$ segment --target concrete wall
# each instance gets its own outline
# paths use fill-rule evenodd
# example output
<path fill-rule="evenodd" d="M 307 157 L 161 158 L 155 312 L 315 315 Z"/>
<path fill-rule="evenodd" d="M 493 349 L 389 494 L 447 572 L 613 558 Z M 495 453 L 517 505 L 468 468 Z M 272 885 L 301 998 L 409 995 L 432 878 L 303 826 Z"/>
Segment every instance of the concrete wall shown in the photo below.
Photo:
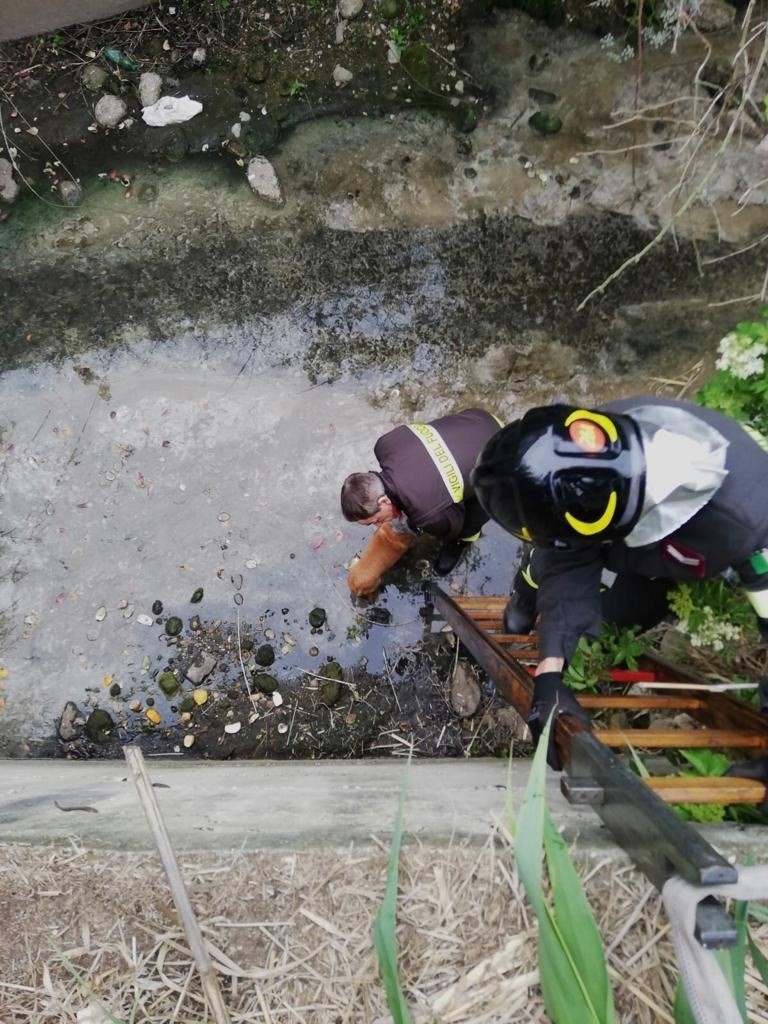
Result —
<path fill-rule="evenodd" d="M 125 11 L 135 9 L 146 5 L 130 0 L 0 0 L 0 40 L 18 38 L 41 33 L 50 32 L 69 25 L 107 18 Z"/>

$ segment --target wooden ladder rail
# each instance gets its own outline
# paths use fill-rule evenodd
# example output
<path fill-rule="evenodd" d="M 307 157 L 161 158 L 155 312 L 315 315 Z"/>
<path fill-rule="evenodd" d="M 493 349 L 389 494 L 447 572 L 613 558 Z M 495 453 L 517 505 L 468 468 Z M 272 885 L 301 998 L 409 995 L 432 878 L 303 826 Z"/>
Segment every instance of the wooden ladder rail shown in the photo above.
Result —
<path fill-rule="evenodd" d="M 702 836 L 667 805 L 676 802 L 762 802 L 767 788 L 763 784 L 741 779 L 717 780 L 719 799 L 713 800 L 707 790 L 710 779 L 641 779 L 613 754 L 593 730 L 564 714 L 555 720 L 555 742 L 565 770 L 561 777 L 561 790 L 570 802 L 590 804 L 616 840 L 659 891 L 674 872 L 696 885 L 728 884 L 737 881 L 737 872 Z M 433 583 L 430 590 L 436 609 L 507 700 L 523 718 L 528 718 L 533 686 L 529 672 L 520 659 L 535 660 L 535 637 L 503 634 L 500 623 L 507 597 L 471 597 L 454 599 Z M 696 936 L 705 948 L 726 948 L 736 943 L 737 930 L 719 902 L 704 898 L 696 910 Z M 768 735 L 764 722 L 737 713 L 730 698 L 714 702 L 710 709 L 708 698 L 724 696 L 683 690 L 678 697 L 687 713 L 700 712 L 707 720 L 731 725 L 747 722 L 750 731 L 760 725 L 761 744 Z M 655 695 L 631 701 L 629 707 L 671 708 L 671 702 Z M 589 695 L 584 706 L 611 706 L 613 695 Z M 647 672 L 674 674 L 676 667 L 658 658 Z M 681 671 L 675 679 L 693 682 L 692 674 Z M 622 694 L 617 700 L 625 702 L 630 698 Z M 512 643 L 520 647 L 512 654 Z"/>

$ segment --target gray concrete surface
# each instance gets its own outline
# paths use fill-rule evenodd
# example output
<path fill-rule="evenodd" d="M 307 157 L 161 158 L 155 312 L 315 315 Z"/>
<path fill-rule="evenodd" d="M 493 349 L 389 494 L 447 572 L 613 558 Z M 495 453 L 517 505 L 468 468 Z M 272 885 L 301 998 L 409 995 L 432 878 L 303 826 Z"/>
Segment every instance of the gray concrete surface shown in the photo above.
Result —
<path fill-rule="evenodd" d="M 374 835 L 388 841 L 406 768 L 405 761 L 240 762 L 212 763 L 146 759 L 167 828 L 177 851 L 276 848 L 300 849 L 317 846 L 371 843 Z M 39 844 L 78 842 L 88 847 L 151 850 L 152 842 L 129 770 L 123 761 L 78 762 L 1 760 L 0 765 L 0 842 Z M 443 844 L 458 840 L 485 843 L 494 822 L 506 820 L 507 763 L 502 760 L 416 761 L 411 766 L 405 813 L 406 841 Z M 570 807 L 559 792 L 559 776 L 549 773 L 547 799 L 555 822 L 582 852 L 625 860 L 592 810 Z M 716 827 L 701 829 L 710 842 L 739 861 L 766 859 L 768 827 Z M 512 764 L 511 793 L 513 807 L 519 810 L 531 765 L 526 760 Z M 60 810 L 64 808 L 90 807 L 94 810 Z"/>
<path fill-rule="evenodd" d="M 20 38 L 42 32 L 47 32 L 70 25 L 107 18 L 125 11 L 135 9 L 146 5 L 124 0 L 29 0 L 25 4 L 15 0 L 3 0 L 0 4 L 0 40 Z"/>

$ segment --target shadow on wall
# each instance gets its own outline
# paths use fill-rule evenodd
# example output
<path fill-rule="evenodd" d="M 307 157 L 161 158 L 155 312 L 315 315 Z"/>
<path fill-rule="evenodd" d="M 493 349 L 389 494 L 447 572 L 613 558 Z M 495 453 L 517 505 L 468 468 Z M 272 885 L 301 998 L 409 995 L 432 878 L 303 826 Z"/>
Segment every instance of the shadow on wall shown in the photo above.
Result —
<path fill-rule="evenodd" d="M 148 5 L 124 0 L 70 0 L 64 5 L 60 0 L 28 0 L 23 4 L 7 2 L 0 4 L 0 40 L 13 39 L 55 30 L 69 25 L 83 23 L 112 16 L 128 10 L 134 10 Z"/>

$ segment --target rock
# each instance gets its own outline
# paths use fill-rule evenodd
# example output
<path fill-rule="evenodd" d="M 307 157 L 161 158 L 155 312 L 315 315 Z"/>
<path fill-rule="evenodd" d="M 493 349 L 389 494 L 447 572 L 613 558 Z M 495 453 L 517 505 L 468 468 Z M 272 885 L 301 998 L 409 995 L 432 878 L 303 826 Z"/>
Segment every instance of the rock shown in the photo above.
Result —
<path fill-rule="evenodd" d="M 89 716 L 85 724 L 85 732 L 89 739 L 96 743 L 104 743 L 109 739 L 115 727 L 114 721 L 108 712 L 100 708 L 96 708 Z"/>
<path fill-rule="evenodd" d="M 272 675 L 262 672 L 252 673 L 253 682 L 259 691 L 266 694 L 270 694 L 278 689 L 278 682 Z"/>
<path fill-rule="evenodd" d="M 8 203 L 14 202 L 18 195 L 20 188 L 19 184 L 13 179 L 13 166 L 10 161 L 4 158 L 0 158 L 0 199 Z"/>
<path fill-rule="evenodd" d="M 308 619 L 310 625 L 314 628 L 320 628 L 326 623 L 326 610 L 320 607 L 315 607 L 309 612 Z"/>
<path fill-rule="evenodd" d="M 64 204 L 68 207 L 76 207 L 80 205 L 82 194 L 81 186 L 77 182 L 67 179 L 59 182 L 58 187 L 59 193 Z"/>
<path fill-rule="evenodd" d="M 267 667 L 274 663 L 275 657 L 274 648 L 269 644 L 264 644 L 259 647 L 254 655 L 254 659 L 259 666 Z"/>
<path fill-rule="evenodd" d="M 186 122 L 202 111 L 203 107 L 199 101 L 193 100 L 188 96 L 178 97 L 165 96 L 161 98 L 151 105 L 143 108 L 142 113 L 142 118 L 147 125 L 158 127 Z"/>
<path fill-rule="evenodd" d="M 202 47 L 197 47 L 192 54 L 192 60 L 194 64 L 200 65 L 204 64 L 206 60 L 207 54 L 206 49 Z"/>
<path fill-rule="evenodd" d="M 157 616 L 161 615 L 163 610 L 163 603 L 159 600 L 155 600 L 151 607 L 152 613 Z"/>
<path fill-rule="evenodd" d="M 353 75 L 351 71 L 337 64 L 333 71 L 333 78 L 334 82 L 337 87 L 344 87 L 353 79 Z"/>
<path fill-rule="evenodd" d="M 160 98 L 162 87 L 162 77 L 158 74 L 154 72 L 145 72 L 140 76 L 138 89 L 139 99 L 143 108 L 151 106 L 157 102 Z"/>
<path fill-rule="evenodd" d="M 122 99 L 116 96 L 105 94 L 100 98 L 95 107 L 94 114 L 96 121 L 103 126 L 108 127 L 114 127 L 124 118 L 127 112 L 127 105 Z"/>
<path fill-rule="evenodd" d="M 267 80 L 268 74 L 268 66 L 264 59 L 260 58 L 255 58 L 250 63 L 247 68 L 245 73 L 248 80 L 254 83 L 259 84 Z"/>
<path fill-rule="evenodd" d="M 115 682 L 109 688 L 109 693 L 112 698 L 117 698 L 122 694 L 122 689 L 119 683 Z"/>
<path fill-rule="evenodd" d="M 95 92 L 100 91 L 108 76 L 107 70 L 94 64 L 90 64 L 85 67 L 82 73 L 81 78 L 84 87 L 90 91 Z"/>
<path fill-rule="evenodd" d="M 183 627 L 183 622 L 179 617 L 171 616 L 166 622 L 165 627 L 165 631 L 168 636 L 178 636 Z"/>
<path fill-rule="evenodd" d="M 85 723 L 80 711 L 76 704 L 70 701 L 66 703 L 57 727 L 58 735 L 63 742 L 70 742 L 79 738 L 82 734 Z"/>
<path fill-rule="evenodd" d="M 198 685 L 208 677 L 216 666 L 216 659 L 209 652 L 203 652 L 195 657 L 187 669 L 186 676 L 194 685 Z"/>
<path fill-rule="evenodd" d="M 253 192 L 260 198 L 275 205 L 283 205 L 285 200 L 280 184 L 273 166 L 265 157 L 257 156 L 249 161 L 246 172 L 248 182 Z"/>
<path fill-rule="evenodd" d="M 516 740 L 522 740 L 531 741 L 531 736 L 525 721 L 512 706 L 507 706 L 497 710 L 495 714 L 496 723 L 505 740 L 509 741 Z"/>
<path fill-rule="evenodd" d="M 378 10 L 379 15 L 385 20 L 390 21 L 398 17 L 403 13 L 404 7 L 403 0 L 381 0 Z"/>
<path fill-rule="evenodd" d="M 202 601 L 204 594 L 204 589 L 198 586 L 193 593 L 190 599 L 190 603 L 199 603 Z"/>
<path fill-rule="evenodd" d="M 546 106 L 554 104 L 559 101 L 558 95 L 550 91 L 539 89 L 531 86 L 528 90 L 528 95 L 531 100 L 541 106 Z"/>
<path fill-rule="evenodd" d="M 165 695 L 170 698 L 176 694 L 180 688 L 180 683 L 173 671 L 167 670 L 160 674 L 158 678 L 158 685 Z"/>
<path fill-rule="evenodd" d="M 363 0 L 341 0 L 339 7 L 339 13 L 342 18 L 348 20 L 357 16 L 362 10 L 364 5 Z"/>
<path fill-rule="evenodd" d="M 472 669 L 465 660 L 458 661 L 451 680 L 451 690 L 450 694 L 451 704 L 456 714 L 463 718 L 471 717 L 478 708 L 481 697 L 480 688 Z"/>
<path fill-rule="evenodd" d="M 319 698 L 321 702 L 327 706 L 332 706 L 336 704 L 340 698 L 341 692 L 341 685 L 338 680 L 326 679 L 320 684 L 319 693 Z"/>
<path fill-rule="evenodd" d="M 553 135 L 560 131 L 562 127 L 562 119 L 556 114 L 545 111 L 538 111 L 529 118 L 528 123 L 533 130 L 542 135 Z"/>
<path fill-rule="evenodd" d="M 731 27 L 735 19 L 735 7 L 723 0 L 700 0 L 691 7 L 690 13 L 691 19 L 702 32 L 713 32 Z"/>
<path fill-rule="evenodd" d="M 372 624 L 389 624 L 391 621 L 391 612 L 387 609 L 380 606 L 373 606 L 368 609 L 365 614 L 365 618 Z"/>

